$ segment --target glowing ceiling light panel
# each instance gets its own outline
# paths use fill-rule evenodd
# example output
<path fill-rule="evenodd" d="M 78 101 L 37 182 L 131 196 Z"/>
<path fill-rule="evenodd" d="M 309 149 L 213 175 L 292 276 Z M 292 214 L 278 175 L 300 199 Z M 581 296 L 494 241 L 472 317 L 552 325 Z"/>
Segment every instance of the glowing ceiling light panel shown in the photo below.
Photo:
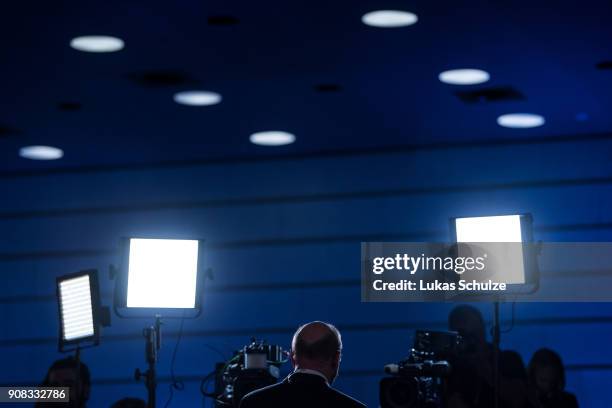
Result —
<path fill-rule="evenodd" d="M 208 106 L 217 104 L 222 101 L 222 96 L 216 92 L 206 91 L 185 91 L 174 94 L 174 101 L 179 104 L 191 106 Z"/>
<path fill-rule="evenodd" d="M 417 23 L 418 19 L 417 15 L 411 12 L 398 10 L 378 10 L 376 11 L 368 12 L 362 16 L 362 22 L 369 26 L 383 28 L 395 28 L 409 26 Z"/>
<path fill-rule="evenodd" d="M 263 131 L 255 133 L 250 136 L 250 142 L 257 145 L 266 146 L 279 146 L 294 143 L 296 139 L 294 135 L 290 133 L 282 131 Z"/>
<path fill-rule="evenodd" d="M 56 160 L 62 158 L 64 154 L 63 150 L 56 147 L 40 145 L 33 145 L 20 148 L 19 153 L 20 157 L 33 160 Z"/>
<path fill-rule="evenodd" d="M 477 69 L 455 69 L 441 72 L 438 77 L 441 82 L 454 85 L 471 85 L 483 83 L 488 81 L 490 77 L 489 73 L 483 70 Z"/>
<path fill-rule="evenodd" d="M 543 116 L 535 114 L 527 113 L 515 113 L 511 114 L 505 114 L 498 117 L 497 120 L 498 125 L 509 128 L 530 128 L 537 127 L 541 126 L 545 124 L 545 120 Z"/>
<path fill-rule="evenodd" d="M 99 53 L 107 53 L 119 51 L 123 49 L 125 45 L 124 41 L 121 39 L 116 37 L 100 35 L 90 35 L 86 36 L 82 36 L 71 39 L 70 45 L 73 49 L 84 52 Z"/>

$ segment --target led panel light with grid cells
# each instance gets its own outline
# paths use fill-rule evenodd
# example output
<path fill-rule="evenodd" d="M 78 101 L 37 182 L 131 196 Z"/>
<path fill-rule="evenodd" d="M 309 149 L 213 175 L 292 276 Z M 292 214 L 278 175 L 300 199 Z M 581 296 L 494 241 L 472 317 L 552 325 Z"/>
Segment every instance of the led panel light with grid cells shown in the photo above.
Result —
<path fill-rule="evenodd" d="M 72 341 L 93 336 L 95 332 L 94 323 L 90 281 L 89 275 L 84 275 L 78 277 L 61 281 L 59 285 L 62 332 L 64 341 Z"/>

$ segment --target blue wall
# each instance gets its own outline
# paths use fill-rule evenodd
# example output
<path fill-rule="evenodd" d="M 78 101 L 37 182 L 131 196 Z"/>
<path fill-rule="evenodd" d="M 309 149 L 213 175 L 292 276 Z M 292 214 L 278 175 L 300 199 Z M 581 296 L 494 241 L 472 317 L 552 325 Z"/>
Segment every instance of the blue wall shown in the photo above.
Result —
<path fill-rule="evenodd" d="M 406 355 L 415 328 L 443 328 L 451 304 L 361 304 L 359 285 L 359 242 L 367 240 L 446 240 L 449 216 L 527 212 L 534 214 L 536 239 L 551 241 L 604 241 L 612 239 L 611 141 L 607 137 L 534 142 L 517 140 L 501 144 L 442 145 L 369 154 L 313 156 L 288 160 L 277 159 L 109 169 L 102 171 L 70 171 L 37 175 L 0 174 L 0 232 L 0 316 L 0 384 L 32 384 L 41 381 L 50 362 L 60 357 L 56 349 L 57 324 L 54 277 L 92 267 L 101 270 L 103 301 L 109 305 L 113 291 L 104 271 L 119 261 L 115 251 L 120 236 L 149 234 L 199 236 L 208 240 L 208 258 L 215 279 L 207 284 L 202 317 L 187 322 L 176 362 L 176 374 L 185 378 L 186 389 L 175 396 L 174 406 L 200 405 L 199 381 L 220 358 L 214 348 L 227 355 L 254 335 L 288 347 L 291 332 L 301 323 L 315 319 L 332 321 L 343 331 L 345 350 L 338 387 L 375 407 L 381 367 Z M 568 389 L 578 395 L 582 407 L 610 407 L 610 401 L 600 389 L 612 382 L 612 304 L 572 304 L 517 304 L 515 329 L 503 337 L 503 347 L 518 350 L 526 360 L 539 346 L 551 347 L 561 353 L 568 367 Z M 125 395 L 145 396 L 145 387 L 130 380 L 135 367 L 145 368 L 141 331 L 147 320 L 120 320 L 114 316 L 113 326 L 104 330 L 101 347 L 82 352 L 95 382 L 90 406 L 105 407 Z M 171 320 L 164 326 L 166 335 L 160 363 L 160 375 L 166 379 L 159 389 L 160 401 L 166 401 L 170 358 L 179 324 Z M 543 279 L 565 279 L 579 286 L 578 277 L 562 277 L 562 271 L 543 271 Z M 492 308 L 487 304 L 479 306 L 488 317 Z M 501 312 L 509 319 L 510 307 L 506 304 Z"/>

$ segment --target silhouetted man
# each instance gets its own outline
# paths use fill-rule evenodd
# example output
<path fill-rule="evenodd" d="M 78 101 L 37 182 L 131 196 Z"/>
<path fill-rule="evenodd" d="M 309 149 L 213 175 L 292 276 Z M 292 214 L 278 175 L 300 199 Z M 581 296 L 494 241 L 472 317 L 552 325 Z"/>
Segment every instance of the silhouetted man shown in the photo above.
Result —
<path fill-rule="evenodd" d="M 466 305 L 461 305 L 454 308 L 449 315 L 449 329 L 460 333 L 463 339 L 463 351 L 451 361 L 452 371 L 448 381 L 448 408 L 493 408 L 495 398 L 493 381 L 494 375 L 493 361 L 494 357 L 493 348 L 487 341 L 485 322 L 480 311 L 472 306 Z M 500 408 L 532 408 L 528 400 L 526 373 L 523 361 L 519 353 L 509 350 L 499 352 L 500 396 Z"/>
<path fill-rule="evenodd" d="M 332 324 L 316 321 L 300 327 L 293 336 L 291 358 L 294 371 L 280 383 L 257 390 L 246 395 L 241 401 L 240 408 L 282 407 L 311 408 L 361 408 L 366 406 L 362 403 L 332 388 L 331 384 L 338 375 L 342 346 L 340 333 Z"/>
<path fill-rule="evenodd" d="M 447 405 L 451 408 L 488 408 L 493 407 L 494 403 L 493 385 L 492 381 L 493 375 L 493 350 L 491 345 L 487 342 L 485 322 L 480 311 L 471 305 L 461 305 L 456 307 L 450 312 L 448 320 L 450 330 L 459 332 L 463 339 L 463 350 L 458 357 L 451 361 L 452 369 L 451 375 L 448 380 L 449 397 Z"/>

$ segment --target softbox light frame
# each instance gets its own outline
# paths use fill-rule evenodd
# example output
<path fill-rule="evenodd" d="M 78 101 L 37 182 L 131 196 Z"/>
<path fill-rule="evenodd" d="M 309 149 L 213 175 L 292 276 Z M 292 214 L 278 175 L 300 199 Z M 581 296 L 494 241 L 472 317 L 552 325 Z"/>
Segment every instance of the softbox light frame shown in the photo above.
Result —
<path fill-rule="evenodd" d="M 185 237 L 149 236 L 132 236 L 120 238 L 120 265 L 116 270 L 113 306 L 116 315 L 122 318 L 145 318 L 163 315 L 164 319 L 169 318 L 195 318 L 199 317 L 202 311 L 202 298 L 204 275 L 204 247 L 205 241 L 201 239 Z M 130 243 L 131 239 L 185 240 L 198 241 L 194 308 L 187 308 L 151 307 L 128 307 L 127 304 L 130 249 Z"/>
<path fill-rule="evenodd" d="M 525 283 L 519 283 L 507 284 L 509 294 L 516 293 L 525 294 L 532 293 L 538 290 L 539 286 L 539 270 L 537 260 L 537 253 L 538 249 L 534 241 L 533 234 L 533 216 L 529 213 L 515 213 L 511 214 L 501 214 L 481 215 L 459 216 L 450 218 L 450 238 L 452 243 L 457 243 L 456 219 L 511 216 L 518 216 L 520 221 L 521 237 L 521 242 L 523 250 L 523 264 L 525 275 Z"/>

